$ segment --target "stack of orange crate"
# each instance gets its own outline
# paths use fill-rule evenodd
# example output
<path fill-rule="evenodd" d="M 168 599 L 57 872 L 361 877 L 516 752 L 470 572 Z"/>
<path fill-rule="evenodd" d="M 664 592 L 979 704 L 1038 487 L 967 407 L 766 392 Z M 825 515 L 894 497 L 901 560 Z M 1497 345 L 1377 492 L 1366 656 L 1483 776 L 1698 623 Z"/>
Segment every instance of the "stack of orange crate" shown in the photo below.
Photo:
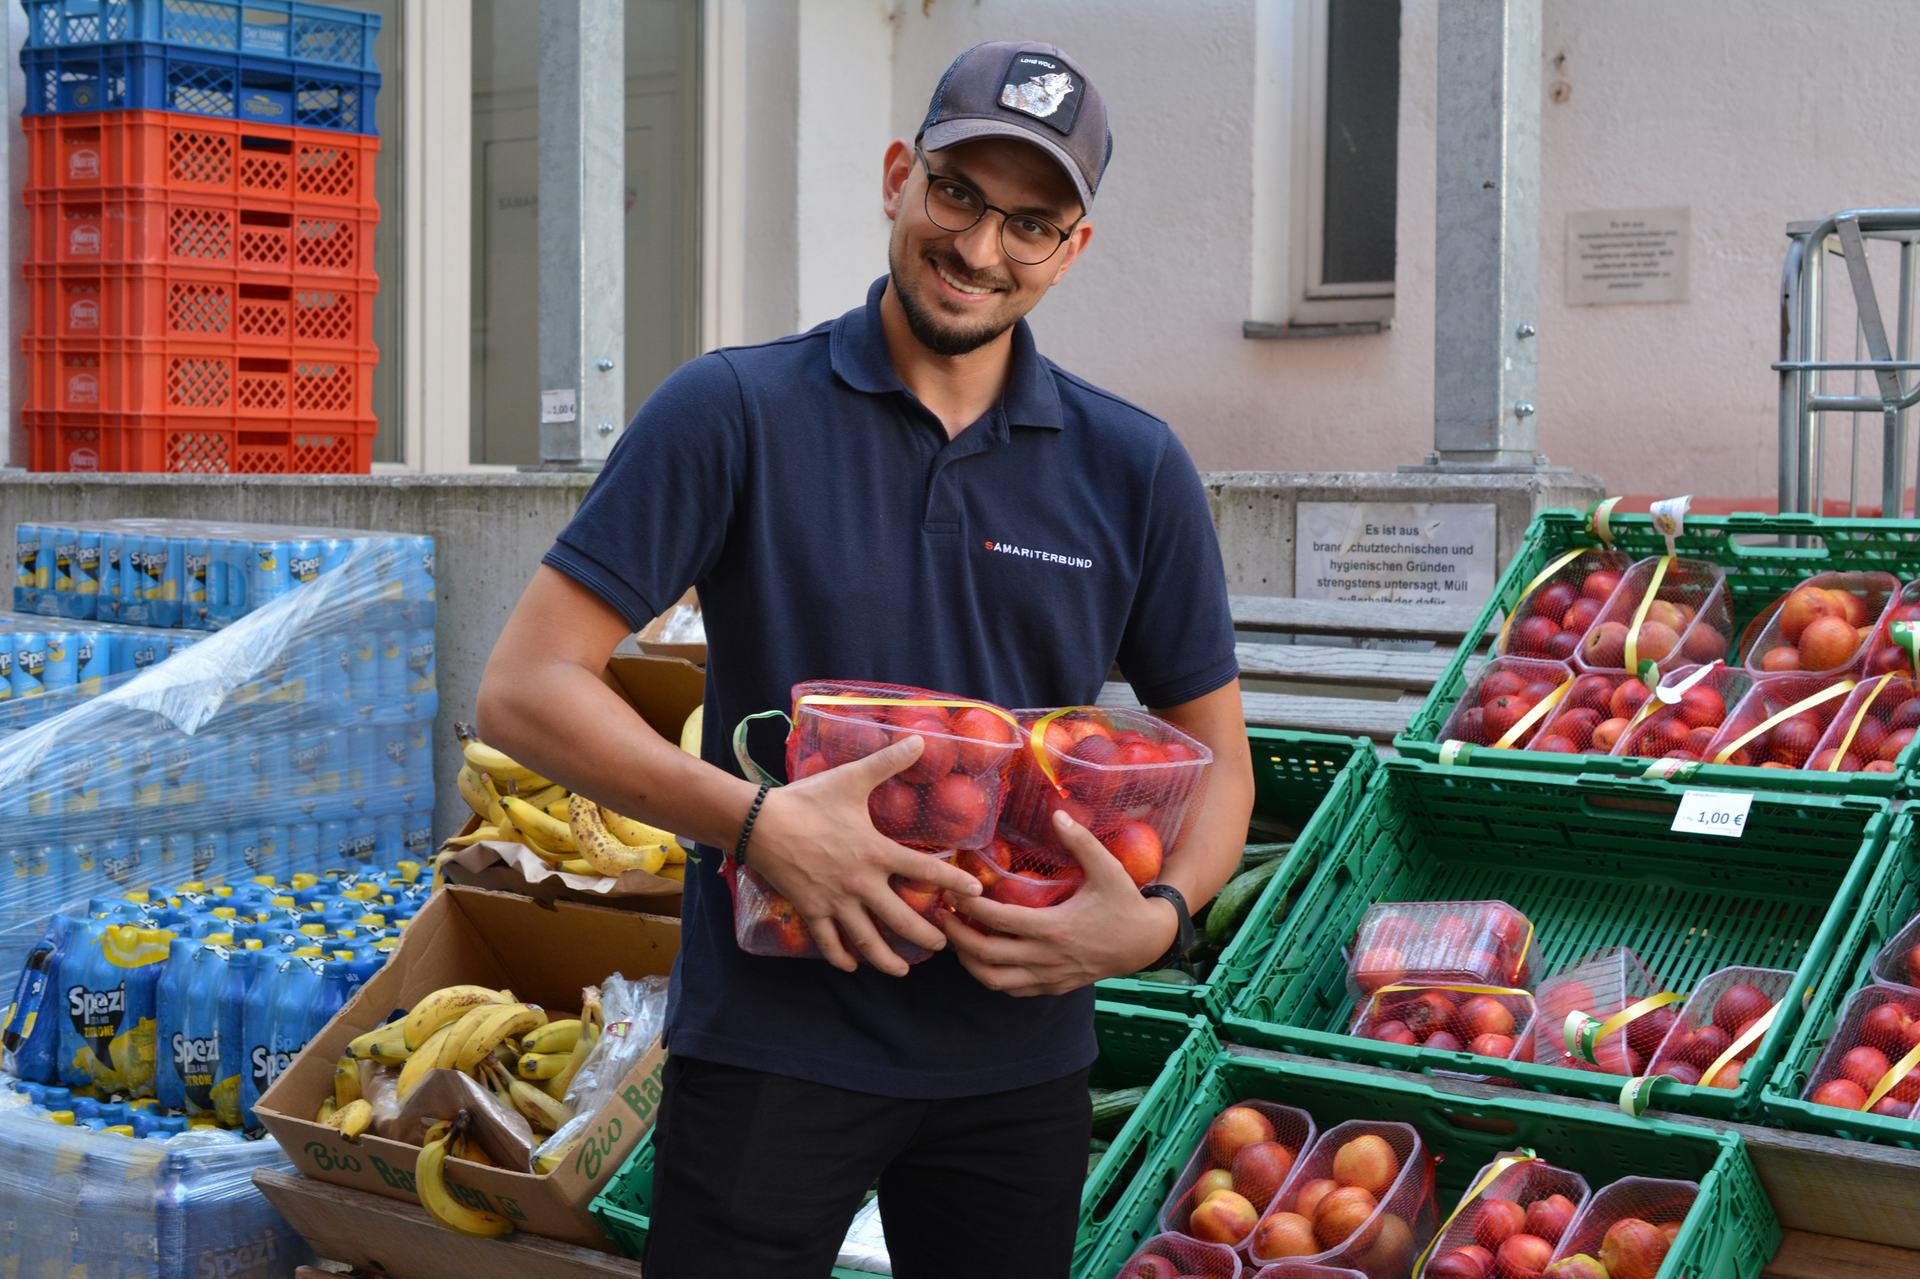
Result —
<path fill-rule="evenodd" d="M 32 300 L 26 347 L 32 370 L 24 413 L 34 470 L 232 473 L 367 473 L 376 426 L 370 386 L 378 355 L 373 339 L 376 135 L 277 126 L 167 111 L 128 111 L 23 116 L 31 168 L 24 195 L 32 228 L 25 270 Z"/>

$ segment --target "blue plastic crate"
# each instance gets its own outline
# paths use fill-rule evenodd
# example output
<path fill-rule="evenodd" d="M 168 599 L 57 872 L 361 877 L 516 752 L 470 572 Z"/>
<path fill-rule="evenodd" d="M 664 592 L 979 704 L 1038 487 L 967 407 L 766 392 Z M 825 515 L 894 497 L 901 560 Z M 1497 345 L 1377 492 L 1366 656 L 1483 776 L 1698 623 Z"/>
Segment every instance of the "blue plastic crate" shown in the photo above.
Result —
<path fill-rule="evenodd" d="M 160 43 L 131 42 L 101 45 L 22 49 L 21 58 L 28 86 L 25 116 L 124 110 L 161 110 L 284 126 L 376 134 L 374 105 L 381 81 L 378 71 L 324 67 L 282 59 L 202 50 L 191 51 Z"/>
<path fill-rule="evenodd" d="M 57 48 L 115 42 L 147 42 L 206 51 L 248 54 L 345 69 L 375 71 L 374 43 L 383 19 L 379 14 L 291 0 L 24 0 L 30 23 L 27 48 Z"/>

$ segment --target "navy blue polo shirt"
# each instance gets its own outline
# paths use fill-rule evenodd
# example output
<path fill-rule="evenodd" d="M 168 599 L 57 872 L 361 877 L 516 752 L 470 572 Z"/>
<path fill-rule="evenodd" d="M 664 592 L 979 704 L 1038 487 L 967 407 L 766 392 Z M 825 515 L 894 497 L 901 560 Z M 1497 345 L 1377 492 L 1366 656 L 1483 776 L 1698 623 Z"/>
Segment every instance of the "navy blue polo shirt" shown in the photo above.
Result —
<path fill-rule="evenodd" d="M 1001 400 L 954 439 L 895 375 L 880 323 L 881 279 L 862 307 L 800 336 L 702 355 L 670 375 L 641 408 L 545 561 L 596 593 L 636 629 L 696 585 L 708 639 L 704 760 L 738 775 L 729 734 L 744 716 L 790 705 L 792 684 L 825 678 L 915 685 L 1016 708 L 1092 704 L 1116 661 L 1146 706 L 1175 706 L 1237 678 L 1223 567 L 1203 490 L 1192 461 L 1164 422 L 1039 357 L 1024 320 L 1013 329 L 1011 379 Z M 883 1095 L 914 1099 L 974 1095 L 1046 1082 L 1088 1065 L 1095 1056 L 1092 987 L 1065 996 L 1018 999 L 986 990 L 944 951 L 897 979 L 865 967 L 848 975 L 821 961 L 755 957 L 737 949 L 719 851 L 705 848 L 686 877 L 681 950 L 673 971 L 667 1029 L 669 1051 Z M 751 740 L 754 757 L 778 775 L 783 763 L 779 720 L 762 720 Z"/>

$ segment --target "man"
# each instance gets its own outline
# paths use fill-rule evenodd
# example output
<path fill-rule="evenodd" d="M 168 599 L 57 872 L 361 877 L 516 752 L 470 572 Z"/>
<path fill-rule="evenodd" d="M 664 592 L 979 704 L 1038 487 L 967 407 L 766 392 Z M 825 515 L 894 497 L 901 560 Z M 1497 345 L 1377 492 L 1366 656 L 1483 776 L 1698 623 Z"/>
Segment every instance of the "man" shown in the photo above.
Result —
<path fill-rule="evenodd" d="M 1253 794 L 1221 562 L 1198 474 L 1164 423 L 1040 359 L 1023 318 L 1088 247 L 1090 207 L 1111 147 L 1103 101 L 1077 63 L 1049 45 L 1000 43 L 970 49 L 946 73 L 916 141 L 889 146 L 882 183 L 891 268 L 861 307 L 804 335 L 703 356 L 670 376 L 635 418 L 506 627 L 486 671 L 477 714 L 486 739 L 604 805 L 694 838 L 673 987 L 646 1271 L 650 1279 L 727 1274 L 824 1277 L 865 1191 L 876 1178 L 894 1273 L 904 1279 L 964 1274 L 1066 1275 L 1086 1167 L 1094 981 L 1173 961 L 1192 932 L 1185 905 L 1208 901 L 1237 864 Z M 1141 698 L 1215 752 L 1210 788 L 1191 833 L 1143 895 L 1091 833 L 1063 819 L 1056 833 L 1086 868 L 1085 887 L 1065 904 L 1038 911 L 983 900 L 970 874 L 880 837 L 868 817 L 867 792 L 918 758 L 920 738 L 770 792 L 744 781 L 728 747 L 734 724 L 790 702 L 791 685 L 810 678 L 897 682 L 1020 708 L 1093 703 L 1116 660 Z M 700 589 L 709 647 L 704 743 L 698 761 L 652 732 L 597 676 L 615 645 L 693 583 Z M 721 861 L 738 854 L 796 905 L 828 963 L 754 957 L 737 949 Z M 942 885 L 997 936 L 916 917 L 887 886 L 890 872 Z M 882 941 L 879 923 L 941 954 L 910 969 Z M 755 750 L 771 762 L 780 748 L 771 734 Z"/>

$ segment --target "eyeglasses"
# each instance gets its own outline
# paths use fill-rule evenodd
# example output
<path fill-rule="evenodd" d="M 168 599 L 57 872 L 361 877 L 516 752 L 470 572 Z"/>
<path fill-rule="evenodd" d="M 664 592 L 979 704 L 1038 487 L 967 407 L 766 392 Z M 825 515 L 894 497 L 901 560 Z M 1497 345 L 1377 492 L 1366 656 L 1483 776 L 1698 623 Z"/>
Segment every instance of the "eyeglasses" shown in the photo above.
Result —
<path fill-rule="evenodd" d="M 917 144 L 914 151 L 927 172 L 928 182 L 925 198 L 925 210 L 929 220 L 942 230 L 958 233 L 970 230 L 990 211 L 1001 215 L 1000 245 L 1007 258 L 1025 265 L 1039 265 L 1049 260 L 1068 239 L 1071 227 L 1065 232 L 1048 220 L 1031 214 L 1013 213 L 987 203 L 982 195 L 962 180 L 933 173 L 923 150 Z"/>

